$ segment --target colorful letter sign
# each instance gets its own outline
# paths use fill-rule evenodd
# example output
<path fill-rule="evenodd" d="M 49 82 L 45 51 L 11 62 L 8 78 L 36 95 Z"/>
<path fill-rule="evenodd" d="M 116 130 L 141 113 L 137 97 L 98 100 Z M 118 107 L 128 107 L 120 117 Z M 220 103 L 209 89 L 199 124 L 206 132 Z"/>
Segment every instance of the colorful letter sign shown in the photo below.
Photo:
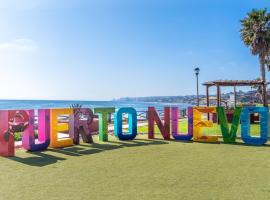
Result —
<path fill-rule="evenodd" d="M 246 144 L 255 145 L 262 145 L 266 143 L 268 139 L 268 113 L 269 111 L 267 107 L 244 107 L 242 111 L 241 118 L 241 135 L 242 139 Z M 260 136 L 256 137 L 257 136 L 251 136 L 250 133 L 250 114 L 252 114 L 253 113 L 259 113 L 260 115 Z"/>
<path fill-rule="evenodd" d="M 51 139 L 50 143 L 50 147 L 54 147 L 55 148 L 71 146 L 73 145 L 73 140 L 70 138 L 64 138 L 58 139 L 58 134 L 61 123 L 60 125 L 58 118 L 61 115 L 65 115 L 70 116 L 73 112 L 73 110 L 71 109 L 66 108 L 64 109 L 51 109 L 50 114 L 51 121 L 50 122 L 50 139 Z"/>
<path fill-rule="evenodd" d="M 0 111 L 0 156 L 7 157 L 14 156 L 15 152 L 14 137 L 14 136 L 10 130 L 9 129 L 9 111 L 2 111 L 4 110 Z"/>
<path fill-rule="evenodd" d="M 73 140 L 74 145 L 75 144 L 79 144 L 80 138 L 80 134 L 84 143 L 93 143 L 93 141 L 90 128 L 89 128 L 93 120 L 94 115 L 91 109 L 87 108 L 75 108 L 73 109 L 73 113 L 70 117 L 69 124 L 69 132 L 70 136 Z"/>
<path fill-rule="evenodd" d="M 161 133 L 161 134 L 165 140 L 171 139 L 170 138 L 170 109 L 169 107 L 165 107 L 164 110 L 164 125 L 162 122 L 157 112 L 154 107 L 149 107 L 148 110 L 148 138 L 150 139 L 154 139 L 154 123 L 156 122 L 157 125 Z"/>
<path fill-rule="evenodd" d="M 40 109 L 42 110 L 38 110 L 38 141 L 39 142 L 35 143 L 35 133 L 34 122 L 35 118 L 34 114 L 34 110 L 28 110 L 27 113 L 29 117 L 29 124 L 27 128 L 23 131 L 22 140 L 22 144 L 25 149 L 31 151 L 38 151 L 46 149 L 49 146 L 50 142 L 50 110 L 48 109 Z"/>
<path fill-rule="evenodd" d="M 111 114 L 115 112 L 115 108 L 111 107 L 113 108 L 96 108 L 95 107 L 94 112 L 99 114 L 99 140 L 102 141 L 108 141 L 108 114 Z"/>
<path fill-rule="evenodd" d="M 132 140 L 136 137 L 137 133 L 137 113 L 135 109 L 133 108 L 120 108 L 116 114 L 114 116 L 114 127 L 115 135 L 121 140 Z M 128 125 L 129 131 L 130 132 L 123 134 L 122 119 L 124 113 L 128 114 L 128 121 L 129 127 Z"/>
<path fill-rule="evenodd" d="M 193 107 L 193 127 L 194 125 L 193 134 L 193 141 L 206 142 L 216 142 L 218 141 L 218 137 L 216 136 L 210 136 L 202 135 L 202 128 L 205 127 L 211 127 L 213 126 L 213 122 L 207 120 L 203 120 L 202 118 L 202 114 L 205 113 L 214 113 L 216 110 L 216 108 L 212 107 Z"/>
<path fill-rule="evenodd" d="M 179 108 L 177 107 L 172 107 L 171 113 L 172 115 L 172 135 L 175 140 L 183 140 L 187 141 L 192 139 L 193 135 L 193 108 L 191 107 L 188 108 L 188 133 L 186 134 L 178 133 L 178 114 Z"/>
<path fill-rule="evenodd" d="M 231 129 L 229 129 L 228 123 L 224 107 L 217 107 L 217 109 L 218 117 L 222 134 L 223 138 L 223 141 L 226 143 L 234 143 L 236 139 L 236 136 L 238 128 L 240 123 L 240 119 L 242 108 L 240 107 L 236 107 L 234 111 L 233 118 L 232 122 Z"/>
<path fill-rule="evenodd" d="M 46 149 L 49 146 L 53 148 L 66 147 L 80 143 L 80 136 L 83 141 L 87 143 L 93 143 L 91 128 L 97 130 L 97 123 L 92 128 L 94 117 L 92 110 L 88 108 L 75 108 L 71 109 L 66 108 L 62 109 L 42 109 L 38 110 L 38 123 L 35 123 L 35 110 L 0 110 L 0 155 L 5 157 L 14 156 L 15 152 L 14 133 L 22 133 L 22 147 L 29 151 L 38 151 Z M 235 143 L 237 131 L 241 122 L 241 136 L 244 143 L 251 145 L 262 145 L 266 143 L 268 139 L 269 113 L 268 107 L 238 107 L 234 109 L 232 124 L 230 129 L 224 107 L 188 107 L 188 129 L 187 133 L 179 133 L 179 107 L 164 107 L 164 114 L 160 116 L 154 107 L 149 107 L 147 112 L 148 124 L 148 139 L 154 139 L 155 129 L 155 123 L 161 133 L 162 137 L 166 140 L 170 139 L 170 133 L 175 140 L 191 140 L 201 142 L 217 142 L 219 137 L 211 135 L 202 135 L 202 127 L 213 127 L 213 122 L 208 120 L 208 114 L 217 113 L 221 131 L 225 143 Z M 120 108 L 114 116 L 114 134 L 120 140 L 134 140 L 137 134 L 137 112 L 134 108 L 128 107 L 126 108 Z M 115 108 L 111 107 L 107 108 L 95 108 L 94 111 L 99 114 L 99 141 L 108 141 L 108 115 L 115 112 Z M 254 136 L 250 134 L 250 114 L 259 113 L 260 129 L 260 136 Z M 123 132 L 123 114 L 128 115 L 128 123 L 126 127 L 129 131 Z M 36 135 L 35 130 L 36 124 L 38 128 Z M 57 136 L 62 133 L 61 137 Z"/>

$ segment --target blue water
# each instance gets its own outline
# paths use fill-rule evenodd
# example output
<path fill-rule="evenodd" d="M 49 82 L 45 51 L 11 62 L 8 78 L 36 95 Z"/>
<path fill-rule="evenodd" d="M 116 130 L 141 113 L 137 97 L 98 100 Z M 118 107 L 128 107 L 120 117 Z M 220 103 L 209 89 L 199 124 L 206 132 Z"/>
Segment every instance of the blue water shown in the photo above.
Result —
<path fill-rule="evenodd" d="M 113 107 L 117 108 L 126 107 L 132 107 L 136 109 L 138 111 L 146 111 L 149 106 L 154 106 L 157 110 L 161 110 L 166 106 L 175 106 L 181 108 L 185 108 L 189 105 L 187 104 L 173 103 L 165 103 L 155 102 L 151 103 L 147 102 L 129 101 L 66 101 L 46 100 L 0 100 L 0 110 L 13 109 L 31 109 L 52 108 L 67 108 L 71 107 L 72 104 L 79 104 L 83 106 L 83 107 L 92 108 L 92 109 L 96 107 Z"/>

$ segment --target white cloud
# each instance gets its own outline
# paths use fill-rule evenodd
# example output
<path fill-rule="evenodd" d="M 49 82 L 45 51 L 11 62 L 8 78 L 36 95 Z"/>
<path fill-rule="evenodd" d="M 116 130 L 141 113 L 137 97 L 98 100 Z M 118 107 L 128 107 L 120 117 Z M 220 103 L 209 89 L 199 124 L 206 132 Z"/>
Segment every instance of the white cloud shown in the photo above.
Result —
<path fill-rule="evenodd" d="M 3 51 L 11 51 L 28 52 L 36 52 L 38 50 L 38 46 L 36 42 L 34 40 L 22 38 L 21 39 L 17 39 L 7 42 L 0 43 L 0 50 Z"/>

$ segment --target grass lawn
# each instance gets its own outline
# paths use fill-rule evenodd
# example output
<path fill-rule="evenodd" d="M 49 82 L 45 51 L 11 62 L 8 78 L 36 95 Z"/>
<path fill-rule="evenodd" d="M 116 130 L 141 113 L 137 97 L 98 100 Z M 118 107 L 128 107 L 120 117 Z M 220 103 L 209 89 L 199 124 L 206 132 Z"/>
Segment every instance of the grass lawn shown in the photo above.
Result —
<path fill-rule="evenodd" d="M 14 158 L 0 158 L 1 183 L 0 200 L 11 200 L 18 199 L 22 200 L 41 199 L 70 199 L 74 200 L 93 199 L 139 199 L 218 199 L 270 199 L 270 145 L 260 147 L 246 146 L 239 141 L 239 145 L 217 144 L 173 141 L 175 140 L 165 141 L 160 139 L 148 140 L 146 135 L 138 135 L 136 140 L 128 142 L 119 141 L 113 137 L 109 138 L 109 142 L 98 142 L 95 135 L 95 144 L 86 144 L 60 149 L 49 149 L 43 152 L 27 153 L 23 150 L 18 150 Z"/>
<path fill-rule="evenodd" d="M 215 123 L 214 122 L 213 127 L 205 128 L 203 128 L 203 134 L 208 135 L 210 134 L 215 135 L 222 135 L 221 132 L 220 125 Z M 187 120 L 180 120 L 179 123 L 178 128 L 179 126 L 179 132 L 186 133 L 187 133 L 188 127 L 188 125 Z M 251 124 L 250 129 L 250 130 L 251 135 L 259 135 L 260 131 L 260 125 L 258 124 Z M 140 126 L 142 127 L 138 127 L 138 132 L 141 133 L 148 133 L 148 126 Z M 240 136 L 241 134 L 241 125 L 239 125 L 237 135 Z M 160 132 L 158 129 L 156 125 L 155 127 L 155 132 L 159 133 Z M 229 126 L 230 128 L 230 123 Z"/>

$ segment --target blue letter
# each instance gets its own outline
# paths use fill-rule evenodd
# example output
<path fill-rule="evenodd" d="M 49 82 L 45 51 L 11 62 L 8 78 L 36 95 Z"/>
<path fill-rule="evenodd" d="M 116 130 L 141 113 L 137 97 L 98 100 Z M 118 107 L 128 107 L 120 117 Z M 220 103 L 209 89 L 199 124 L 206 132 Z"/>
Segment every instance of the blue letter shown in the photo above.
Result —
<path fill-rule="evenodd" d="M 266 143 L 268 139 L 268 108 L 266 107 L 244 107 L 242 111 L 241 118 L 241 135 L 242 139 L 246 144 L 255 145 L 262 145 Z M 250 114 L 253 113 L 259 113 L 260 115 L 260 137 L 254 137 L 250 135 Z"/>
<path fill-rule="evenodd" d="M 114 121 L 114 129 L 116 137 L 117 137 L 121 140 L 131 140 L 135 138 L 137 134 L 137 113 L 135 109 L 133 108 L 120 108 L 116 114 L 115 112 Z M 123 135 L 122 126 L 122 117 L 123 113 L 127 113 L 128 115 L 129 128 L 129 132 L 124 134 Z"/>

